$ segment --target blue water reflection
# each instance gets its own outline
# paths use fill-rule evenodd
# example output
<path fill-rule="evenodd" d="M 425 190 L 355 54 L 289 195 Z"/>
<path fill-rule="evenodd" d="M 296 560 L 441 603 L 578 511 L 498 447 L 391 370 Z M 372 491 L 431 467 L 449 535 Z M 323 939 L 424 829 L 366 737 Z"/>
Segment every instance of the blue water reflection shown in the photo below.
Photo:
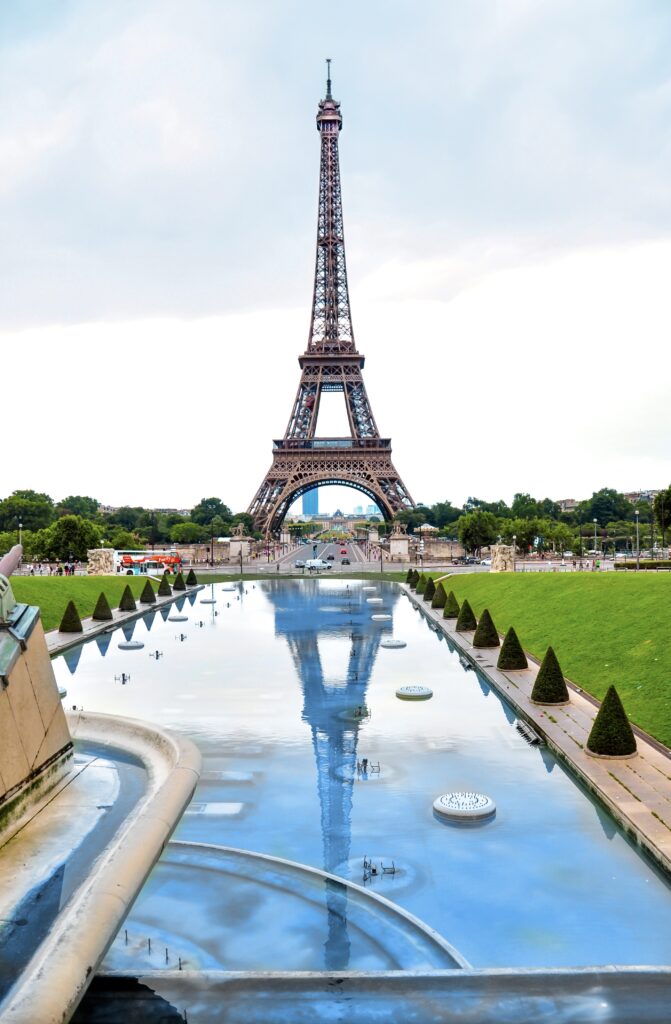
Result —
<path fill-rule="evenodd" d="M 191 808 L 180 825 L 177 838 L 250 849 L 307 863 L 362 883 L 364 858 L 398 867 L 396 874 L 371 877 L 365 882 L 438 930 L 476 966 L 555 966 L 618 963 L 662 964 L 671 962 L 671 890 L 546 749 L 529 747 L 513 728 L 513 712 L 476 672 L 464 670 L 452 646 L 441 639 L 393 584 L 379 584 L 374 594 L 353 581 L 320 579 L 216 585 L 217 605 L 200 604 L 209 588 L 181 603 L 190 621 L 176 624 L 154 615 L 150 642 L 143 620 L 136 625 L 133 639 L 146 641 L 143 652 L 119 652 L 117 632 L 104 652 L 93 642 L 81 647 L 73 672 L 62 658 L 54 662 L 59 683 L 68 688 L 68 703 L 157 721 L 191 736 L 203 751 L 204 773 Z M 473 788 L 487 793 L 497 802 L 497 817 L 481 829 L 446 828 L 432 817 L 432 800 L 443 791 Z M 328 923 L 320 933 L 324 967 L 357 969 L 348 931 L 346 893 L 327 891 Z M 434 699 L 417 705 L 396 700 L 396 687 L 417 682 L 432 687 Z M 408 642 L 402 650 L 381 649 L 379 639 L 393 635 Z M 364 759 L 380 766 L 379 774 L 357 771 Z M 114 679 L 125 670 L 132 680 L 123 687 Z M 372 613 L 391 613 L 390 621 L 372 621 Z M 154 647 L 165 654 L 159 660 L 149 656 Z M 272 923 L 281 942 L 282 920 Z"/>

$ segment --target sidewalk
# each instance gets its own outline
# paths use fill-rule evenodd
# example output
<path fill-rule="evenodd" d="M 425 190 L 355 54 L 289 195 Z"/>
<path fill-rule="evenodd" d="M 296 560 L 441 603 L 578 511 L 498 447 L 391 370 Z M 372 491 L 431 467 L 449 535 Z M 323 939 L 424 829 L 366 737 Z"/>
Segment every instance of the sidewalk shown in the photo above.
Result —
<path fill-rule="evenodd" d="M 586 754 L 586 742 L 598 709 L 581 691 L 570 687 L 570 704 L 564 707 L 541 707 L 532 703 L 530 697 L 539 666 L 530 661 L 528 670 L 504 672 L 495 668 L 500 648 L 486 649 L 472 647 L 473 633 L 456 633 L 456 619 L 443 620 L 442 609 L 433 609 L 403 583 L 402 588 L 417 607 L 442 630 L 454 645 L 513 707 L 520 718 L 527 721 L 545 740 L 554 753 L 572 769 L 584 783 L 606 805 L 620 826 L 671 876 L 671 753 L 664 748 L 658 749 L 637 734 L 638 755 L 630 759 L 599 759 Z"/>

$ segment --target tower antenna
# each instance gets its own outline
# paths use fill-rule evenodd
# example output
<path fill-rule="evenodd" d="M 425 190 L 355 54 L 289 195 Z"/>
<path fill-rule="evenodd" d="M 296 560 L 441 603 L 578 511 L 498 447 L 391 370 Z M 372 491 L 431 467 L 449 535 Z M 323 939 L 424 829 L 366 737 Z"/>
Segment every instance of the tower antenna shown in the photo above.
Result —
<path fill-rule="evenodd" d="M 326 99 L 332 99 L 331 86 L 331 59 L 327 57 L 326 61 L 327 65 L 327 88 Z"/>

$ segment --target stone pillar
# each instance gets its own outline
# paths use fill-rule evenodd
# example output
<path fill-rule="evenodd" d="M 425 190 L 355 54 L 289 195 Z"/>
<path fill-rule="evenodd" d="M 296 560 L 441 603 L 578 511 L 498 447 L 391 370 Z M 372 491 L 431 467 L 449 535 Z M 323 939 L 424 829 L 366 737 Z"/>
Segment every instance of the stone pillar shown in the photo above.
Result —
<path fill-rule="evenodd" d="M 409 562 L 409 538 L 407 534 L 394 534 L 392 533 L 389 538 L 389 551 L 391 561 Z"/>
<path fill-rule="evenodd" d="M 495 572 L 514 571 L 514 549 L 512 546 L 501 544 L 491 546 L 491 556 L 492 562 L 490 572 Z"/>
<path fill-rule="evenodd" d="M 368 534 L 368 539 L 369 543 L 375 544 L 379 544 L 379 536 L 378 529 L 375 525 L 369 529 Z"/>

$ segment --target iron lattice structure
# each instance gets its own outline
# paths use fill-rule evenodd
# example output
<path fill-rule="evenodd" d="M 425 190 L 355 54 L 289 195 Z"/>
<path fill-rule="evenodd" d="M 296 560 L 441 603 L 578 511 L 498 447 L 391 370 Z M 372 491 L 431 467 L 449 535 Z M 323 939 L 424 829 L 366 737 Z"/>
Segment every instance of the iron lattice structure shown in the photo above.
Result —
<path fill-rule="evenodd" d="M 342 484 L 355 487 L 376 503 L 387 521 L 397 512 L 415 505 L 391 461 L 391 439 L 380 437 L 363 380 L 364 357 L 356 349 L 351 317 L 347 279 L 338 146 L 338 136 L 343 124 L 339 103 L 332 98 L 330 72 L 325 99 L 320 102 L 316 121 L 321 143 L 318 222 L 315 275 L 310 333 L 306 352 L 299 357 L 301 377 L 284 438 L 273 442 L 273 462 L 248 510 L 253 517 L 255 528 L 268 535 L 277 532 L 293 501 L 317 485 Z M 348 437 L 323 438 L 315 436 L 322 393 L 339 391 L 344 396 L 350 433 Z"/>

